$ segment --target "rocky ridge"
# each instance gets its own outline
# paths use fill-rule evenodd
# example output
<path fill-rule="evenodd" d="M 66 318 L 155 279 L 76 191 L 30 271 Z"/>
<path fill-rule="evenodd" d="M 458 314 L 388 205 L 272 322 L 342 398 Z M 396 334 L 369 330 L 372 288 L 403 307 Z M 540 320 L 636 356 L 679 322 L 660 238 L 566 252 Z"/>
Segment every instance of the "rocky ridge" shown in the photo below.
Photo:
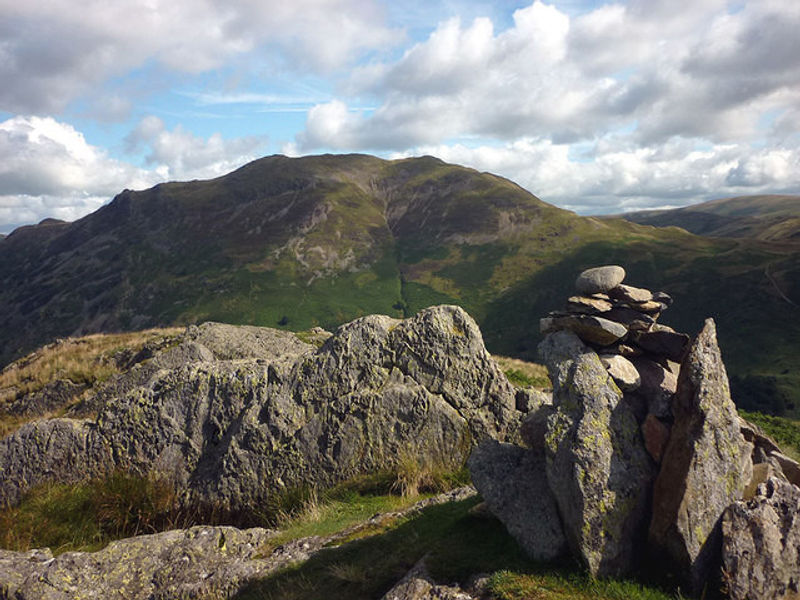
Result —
<path fill-rule="evenodd" d="M 793 541 L 800 533 L 794 509 L 798 492 L 797 463 L 782 454 L 776 443 L 737 415 L 716 338 L 715 324 L 710 318 L 692 343 L 688 336 L 656 322 L 672 301 L 667 294 L 624 285 L 623 267 L 609 266 L 584 271 L 576 280 L 577 295 L 569 298 L 565 311 L 551 313 L 540 322 L 546 336 L 539 348 L 553 383 L 553 401 L 533 408 L 524 419 L 520 435 L 527 448 L 490 441 L 479 446 L 468 460 L 474 483 L 490 508 L 533 558 L 554 557 L 565 547 L 554 544 L 554 526 L 562 531 L 569 550 L 597 577 L 635 573 L 647 558 L 668 566 L 695 594 L 723 584 L 733 600 L 797 597 L 800 572 Z M 754 571 L 771 574 L 769 579 L 749 576 Z"/>
<path fill-rule="evenodd" d="M 330 486 L 357 475 L 387 468 L 408 455 L 426 464 L 455 465 L 466 458 L 473 443 L 489 437 L 507 439 L 516 432 L 521 414 L 517 409 L 518 394 L 486 351 L 477 324 L 461 309 L 450 305 L 427 309 L 405 321 L 374 315 L 343 325 L 318 348 L 290 333 L 266 328 L 232 326 L 210 323 L 190 328 L 177 344 L 166 348 L 115 378 L 65 418 L 32 421 L 0 441 L 0 503 L 15 504 L 30 487 L 49 481 L 74 482 L 119 470 L 168 479 L 182 494 L 183 503 L 209 505 L 224 513 L 243 511 L 299 485 Z"/>

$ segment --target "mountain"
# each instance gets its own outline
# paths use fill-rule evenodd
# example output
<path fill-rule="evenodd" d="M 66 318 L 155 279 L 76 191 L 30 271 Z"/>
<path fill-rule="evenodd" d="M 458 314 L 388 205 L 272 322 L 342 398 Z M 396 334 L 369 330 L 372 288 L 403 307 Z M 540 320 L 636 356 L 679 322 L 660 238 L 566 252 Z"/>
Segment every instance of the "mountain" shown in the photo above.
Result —
<path fill-rule="evenodd" d="M 216 180 L 161 184 L 140 192 L 125 190 L 96 212 L 72 223 L 52 221 L 17 229 L 0 242 L 0 365 L 53 338 L 92 332 L 126 330 L 213 320 L 300 330 L 319 325 L 331 330 L 351 318 L 375 312 L 403 318 L 433 304 L 456 304 L 465 308 L 480 324 L 491 352 L 535 359 L 539 318 L 560 307 L 581 270 L 602 264 L 622 264 L 630 284 L 670 292 L 676 303 L 661 319 L 682 331 L 697 332 L 708 315 L 717 319 L 723 352 L 730 371 L 748 382 L 751 398 L 776 398 L 773 412 L 800 407 L 800 358 L 796 341 L 800 336 L 800 256 L 795 245 L 760 240 L 703 238 L 679 229 L 655 229 L 619 219 L 584 218 L 545 203 L 509 180 L 426 157 L 389 161 L 363 155 L 328 155 L 299 158 L 267 156 Z M 772 387 L 790 396 L 772 394 Z"/>
<path fill-rule="evenodd" d="M 692 233 L 716 237 L 743 237 L 771 241 L 800 242 L 800 196 L 792 195 L 761 195 L 720 199 L 674 210 L 656 210 L 631 212 L 617 216 L 636 223 L 660 227 L 673 226 L 681 227 Z"/>

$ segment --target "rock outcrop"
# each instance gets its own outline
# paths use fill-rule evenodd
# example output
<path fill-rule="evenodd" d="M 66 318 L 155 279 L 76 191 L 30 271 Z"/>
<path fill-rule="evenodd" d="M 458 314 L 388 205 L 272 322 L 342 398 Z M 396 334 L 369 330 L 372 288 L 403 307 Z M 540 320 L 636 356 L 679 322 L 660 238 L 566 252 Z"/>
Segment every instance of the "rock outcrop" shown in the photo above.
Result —
<path fill-rule="evenodd" d="M 524 417 L 519 435 L 528 448 L 487 442 L 475 450 L 469 464 L 476 485 L 489 506 L 532 557 L 551 547 L 552 535 L 542 533 L 543 505 L 552 493 L 570 550 L 596 576 L 632 573 L 641 558 L 657 559 L 661 570 L 670 570 L 694 593 L 719 584 L 721 572 L 734 599 L 764 600 L 776 597 L 796 597 L 800 579 L 798 506 L 800 467 L 758 428 L 740 418 L 732 401 L 713 322 L 710 318 L 694 341 L 656 321 L 672 302 L 667 294 L 621 284 L 625 274 L 621 267 L 602 267 L 582 273 L 576 283 L 581 296 L 570 297 L 565 312 L 554 312 L 540 322 L 546 336 L 539 348 L 553 383 L 553 402 L 535 407 Z M 548 488 L 530 499 L 541 486 L 542 453 Z"/>
<path fill-rule="evenodd" d="M 731 600 L 776 600 L 800 597 L 800 488 L 777 478 L 771 478 L 759 486 L 755 497 L 746 502 L 736 502 L 726 509 L 722 519 L 722 558 L 724 583 Z"/>
<path fill-rule="evenodd" d="M 699 590 L 708 579 L 719 558 L 719 520 L 726 507 L 740 498 L 752 475 L 751 446 L 747 444 L 740 430 L 739 418 L 730 394 L 726 372 L 717 343 L 714 322 L 709 319 L 694 342 L 681 368 L 677 391 L 672 407 L 675 420 L 662 462 L 662 467 L 654 486 L 653 517 L 650 529 L 650 541 L 654 547 L 664 550 L 688 576 L 693 589 Z"/>
<path fill-rule="evenodd" d="M 16 503 L 27 488 L 40 481 L 75 481 L 118 469 L 142 474 L 155 473 L 170 478 L 185 494 L 184 501 L 212 504 L 222 510 L 238 511 L 265 501 L 273 494 L 300 485 L 328 486 L 357 475 L 392 466 L 404 455 L 452 466 L 466 459 L 473 444 L 487 437 L 505 439 L 516 432 L 521 415 L 516 409 L 516 391 L 486 352 L 477 324 L 459 307 L 443 306 L 426 309 L 407 321 L 372 315 L 342 326 L 318 349 L 287 332 L 212 324 L 191 329 L 180 344 L 135 367 L 87 402 L 100 410 L 96 420 L 41 421 L 29 424 L 0 442 L 0 502 Z"/>

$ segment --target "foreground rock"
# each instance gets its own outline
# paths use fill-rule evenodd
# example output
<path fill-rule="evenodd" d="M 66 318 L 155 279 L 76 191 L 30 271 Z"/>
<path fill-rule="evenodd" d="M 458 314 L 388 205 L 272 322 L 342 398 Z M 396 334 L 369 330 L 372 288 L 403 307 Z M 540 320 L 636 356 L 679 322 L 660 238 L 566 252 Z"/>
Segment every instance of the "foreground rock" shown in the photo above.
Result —
<path fill-rule="evenodd" d="M 186 492 L 184 501 L 212 504 L 222 510 L 238 511 L 260 504 L 277 492 L 300 485 L 328 486 L 351 477 L 393 466 L 400 458 L 411 456 L 424 463 L 454 466 L 466 459 L 472 444 L 488 437 L 503 439 L 515 432 L 521 415 L 515 408 L 515 391 L 486 351 L 476 323 L 462 310 L 451 305 L 427 309 L 405 321 L 371 315 L 343 326 L 318 349 L 286 332 L 210 324 L 200 328 L 182 343 L 112 382 L 116 393 L 106 393 L 96 403 L 100 413 L 95 421 L 47 421 L 31 424 L 0 441 L 0 502 L 16 503 L 29 485 L 47 480 L 73 481 L 103 474 L 113 469 L 165 477 Z M 247 338 L 242 352 L 230 338 L 240 334 Z M 41 433 L 54 427 L 65 434 L 54 437 Z"/>
<path fill-rule="evenodd" d="M 724 510 L 733 502 L 739 499 L 752 474 L 751 450 L 741 433 L 738 415 L 731 399 L 726 372 L 717 343 L 714 322 L 709 319 L 693 344 L 681 368 L 673 409 L 675 420 L 662 462 L 662 466 L 654 487 L 653 516 L 650 528 L 650 541 L 653 547 L 665 552 L 677 565 L 695 591 L 699 591 L 714 571 L 719 559 L 720 541 L 719 520 Z"/>
<path fill-rule="evenodd" d="M 488 440 L 473 451 L 468 464 L 473 483 L 486 502 L 491 513 L 496 516 L 530 556 L 537 560 L 550 560 L 565 553 L 567 545 L 555 500 L 550 491 L 545 471 L 545 459 L 542 454 L 519 446 Z"/>
<path fill-rule="evenodd" d="M 571 331 L 560 331 L 548 336 L 539 347 L 548 367 L 554 388 L 554 413 L 548 417 L 545 437 L 547 480 L 558 505 L 568 541 L 574 553 L 581 558 L 593 576 L 608 576 L 631 572 L 641 556 L 640 547 L 645 538 L 650 499 L 649 489 L 655 475 L 654 466 L 645 449 L 635 417 L 597 355 Z"/>
<path fill-rule="evenodd" d="M 725 511 L 722 521 L 722 558 L 725 583 L 729 596 L 733 600 L 773 600 L 800 597 L 800 488 L 774 477 L 760 486 L 755 497 L 747 502 L 736 502 Z"/>
<path fill-rule="evenodd" d="M 421 501 L 406 510 L 377 515 L 362 523 L 332 535 L 297 539 L 266 552 L 263 547 L 279 532 L 260 528 L 242 530 L 232 527 L 195 527 L 115 541 L 98 552 L 68 552 L 54 558 L 49 549 L 24 552 L 0 551 L 0 600 L 153 600 L 203 600 L 232 597 L 248 585 L 290 565 L 302 562 L 328 546 L 343 542 L 359 530 L 404 517 L 410 517 L 432 505 L 467 499 L 475 494 L 474 488 L 465 487 Z"/>

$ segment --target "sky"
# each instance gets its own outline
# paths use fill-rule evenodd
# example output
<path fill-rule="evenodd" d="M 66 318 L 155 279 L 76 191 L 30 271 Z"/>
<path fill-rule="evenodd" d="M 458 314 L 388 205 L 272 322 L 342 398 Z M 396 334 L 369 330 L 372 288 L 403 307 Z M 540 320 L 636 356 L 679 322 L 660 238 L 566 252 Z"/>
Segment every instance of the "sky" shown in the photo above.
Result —
<path fill-rule="evenodd" d="M 361 152 L 388 158 L 427 155 L 509 177 L 547 202 L 584 214 L 608 214 L 640 209 L 678 207 L 720 197 L 768 193 L 800 193 L 800 4 L 797 0 L 632 0 L 610 3 L 593 0 L 535 1 L 415 0 L 0 0 L 0 234 L 49 217 L 74 220 L 98 208 L 124 189 L 144 189 L 164 181 L 215 178 L 261 156 Z"/>

